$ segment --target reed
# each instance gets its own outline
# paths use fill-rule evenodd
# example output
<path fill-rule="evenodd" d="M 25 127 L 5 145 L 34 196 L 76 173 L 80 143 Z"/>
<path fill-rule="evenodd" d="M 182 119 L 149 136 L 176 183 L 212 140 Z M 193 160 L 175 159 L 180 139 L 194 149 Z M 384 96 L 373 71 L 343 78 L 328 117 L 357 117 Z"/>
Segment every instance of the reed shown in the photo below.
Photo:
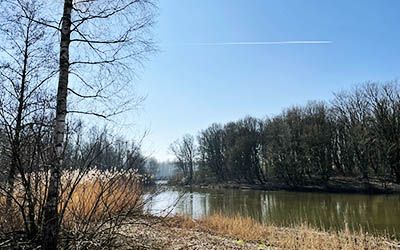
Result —
<path fill-rule="evenodd" d="M 360 230 L 359 232 L 352 232 L 346 227 L 339 231 L 327 231 L 314 228 L 307 224 L 295 225 L 288 227 L 282 227 L 274 225 L 269 225 L 260 223 L 248 217 L 237 216 L 227 217 L 221 214 L 215 214 L 195 221 L 189 218 L 181 217 L 176 217 L 170 220 L 171 225 L 214 233 L 231 237 L 241 241 L 258 242 L 260 245 L 274 247 L 280 249 L 297 249 L 301 250 L 318 249 L 333 249 L 364 250 L 369 249 L 373 250 L 388 249 L 400 249 L 400 242 L 393 240 L 386 236 L 374 236 Z"/>

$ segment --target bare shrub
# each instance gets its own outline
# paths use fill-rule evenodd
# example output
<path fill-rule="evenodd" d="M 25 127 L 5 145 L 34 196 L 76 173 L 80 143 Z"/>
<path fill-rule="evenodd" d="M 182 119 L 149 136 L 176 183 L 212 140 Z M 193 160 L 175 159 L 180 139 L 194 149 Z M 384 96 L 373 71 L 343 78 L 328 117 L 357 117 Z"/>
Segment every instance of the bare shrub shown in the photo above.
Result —
<path fill-rule="evenodd" d="M 143 191 L 142 182 L 143 178 L 135 171 L 129 170 L 115 170 L 105 171 L 91 170 L 81 182 L 74 187 L 68 187 L 65 194 L 69 193 L 69 196 L 64 198 L 61 206 L 65 206 L 63 215 L 62 228 L 65 239 L 65 248 L 71 248 L 110 247 L 115 245 L 120 227 L 130 222 L 136 216 L 141 214 L 143 205 L 142 195 Z"/>

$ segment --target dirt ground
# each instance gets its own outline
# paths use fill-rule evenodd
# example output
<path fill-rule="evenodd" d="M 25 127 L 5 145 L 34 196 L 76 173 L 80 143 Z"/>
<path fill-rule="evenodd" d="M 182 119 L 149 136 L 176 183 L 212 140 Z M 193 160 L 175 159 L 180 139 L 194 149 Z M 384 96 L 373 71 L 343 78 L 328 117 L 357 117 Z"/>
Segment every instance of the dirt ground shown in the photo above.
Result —
<path fill-rule="evenodd" d="M 195 249 L 199 250 L 226 249 L 254 249 L 258 250 L 269 249 L 275 249 L 262 244 L 247 242 L 241 240 L 215 234 L 194 229 L 179 228 L 165 222 L 144 220 L 126 227 L 121 231 L 121 236 L 125 237 L 126 243 L 123 243 L 123 249 L 158 249 L 162 250 Z"/>

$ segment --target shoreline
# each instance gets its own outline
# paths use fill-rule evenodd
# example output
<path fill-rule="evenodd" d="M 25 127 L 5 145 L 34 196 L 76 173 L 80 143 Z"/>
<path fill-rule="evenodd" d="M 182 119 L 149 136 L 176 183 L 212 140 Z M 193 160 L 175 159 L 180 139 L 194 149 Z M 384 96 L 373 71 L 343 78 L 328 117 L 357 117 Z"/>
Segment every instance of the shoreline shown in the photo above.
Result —
<path fill-rule="evenodd" d="M 375 236 L 360 232 L 351 233 L 345 227 L 342 231 L 336 232 L 318 230 L 306 225 L 283 227 L 272 225 L 261 224 L 248 218 L 240 217 L 226 217 L 222 215 L 215 215 L 196 220 L 179 216 L 168 217 L 146 216 L 139 218 L 135 223 L 125 227 L 121 230 L 122 241 L 134 249 L 216 249 L 255 249 L 259 250 L 286 249 L 297 249 L 301 250 L 310 249 L 347 249 L 351 250 L 360 249 L 398 249 L 400 245 L 399 241 L 385 237 Z"/>
<path fill-rule="evenodd" d="M 190 185 L 185 185 L 168 183 L 165 185 L 189 188 L 210 189 L 232 189 L 249 190 L 272 191 L 306 192 L 315 193 L 332 193 L 355 194 L 368 194 L 372 195 L 377 194 L 400 194 L 400 185 L 398 184 L 391 183 L 384 186 L 380 183 L 374 182 L 348 181 L 340 179 L 342 180 L 334 180 L 329 182 L 325 185 L 314 185 L 292 186 L 270 182 L 263 184 L 251 184 L 231 182 L 215 183 L 198 183 Z"/>

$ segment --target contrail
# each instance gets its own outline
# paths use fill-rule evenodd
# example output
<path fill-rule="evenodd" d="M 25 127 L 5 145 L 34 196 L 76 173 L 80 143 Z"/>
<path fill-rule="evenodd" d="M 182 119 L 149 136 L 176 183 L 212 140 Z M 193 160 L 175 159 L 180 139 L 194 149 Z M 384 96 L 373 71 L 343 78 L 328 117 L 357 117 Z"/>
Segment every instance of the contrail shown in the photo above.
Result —
<path fill-rule="evenodd" d="M 183 45 L 200 46 L 216 46 L 237 45 L 275 45 L 296 44 L 332 44 L 333 42 L 334 41 L 324 40 L 301 40 L 297 41 L 260 41 L 240 42 L 210 42 L 190 43 L 183 43 Z"/>

